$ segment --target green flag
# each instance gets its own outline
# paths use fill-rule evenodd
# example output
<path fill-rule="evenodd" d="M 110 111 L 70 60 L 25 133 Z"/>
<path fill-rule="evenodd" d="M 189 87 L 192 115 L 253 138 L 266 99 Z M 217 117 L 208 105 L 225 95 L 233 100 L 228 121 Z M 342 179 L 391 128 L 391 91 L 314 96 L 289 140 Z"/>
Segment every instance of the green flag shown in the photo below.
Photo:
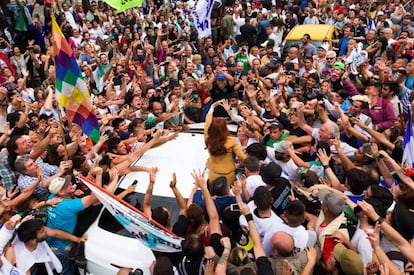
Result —
<path fill-rule="evenodd" d="M 127 9 L 136 7 L 142 5 L 144 0 L 104 0 L 106 3 L 117 10 L 117 13 L 120 13 L 126 10 Z"/>

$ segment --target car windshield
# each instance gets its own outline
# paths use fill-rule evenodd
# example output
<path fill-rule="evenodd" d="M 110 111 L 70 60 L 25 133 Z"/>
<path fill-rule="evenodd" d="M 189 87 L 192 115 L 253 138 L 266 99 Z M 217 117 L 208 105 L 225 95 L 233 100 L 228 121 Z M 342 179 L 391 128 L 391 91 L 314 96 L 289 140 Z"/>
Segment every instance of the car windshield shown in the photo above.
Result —
<path fill-rule="evenodd" d="M 282 59 L 285 60 L 288 54 L 288 51 L 290 47 L 295 45 L 299 47 L 302 45 L 302 41 L 300 40 L 287 40 L 284 45 L 282 55 Z M 312 44 L 317 48 L 324 42 L 322 41 L 316 41 L 312 40 L 311 43 Z"/>

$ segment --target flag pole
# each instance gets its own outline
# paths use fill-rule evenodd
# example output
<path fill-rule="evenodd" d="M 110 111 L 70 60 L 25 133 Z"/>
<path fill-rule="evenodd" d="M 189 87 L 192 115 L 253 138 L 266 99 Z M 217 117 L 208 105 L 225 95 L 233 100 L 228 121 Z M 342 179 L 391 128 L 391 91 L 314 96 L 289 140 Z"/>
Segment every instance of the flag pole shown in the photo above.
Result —
<path fill-rule="evenodd" d="M 400 126 L 403 132 L 404 132 L 406 127 L 405 128 L 405 123 L 402 109 L 401 102 L 398 102 L 399 117 L 401 125 L 402 126 Z"/>
<path fill-rule="evenodd" d="M 68 154 L 67 144 L 66 142 L 64 130 L 63 131 L 64 127 L 62 120 L 61 109 L 60 111 L 59 101 L 57 101 L 57 106 L 56 110 L 58 115 L 59 121 L 59 131 L 62 138 L 64 149 L 64 160 L 67 161 L 69 157 Z M 56 70 L 55 49 L 55 42 L 52 35 L 52 50 L 54 63 L 55 75 L 56 77 Z M 59 0 L 53 0 L 54 5 L 52 5 L 51 21 L 52 20 L 56 20 L 55 15 L 55 11 L 56 5 L 60 4 L 57 1 Z M 54 91 L 56 97 L 56 78 L 55 76 L 54 83 Z M 52 34 L 53 32 L 53 23 L 52 25 Z"/>
<path fill-rule="evenodd" d="M 413 0 L 410 0 L 404 4 L 403 7 L 404 8 L 409 5 L 412 1 Z"/>

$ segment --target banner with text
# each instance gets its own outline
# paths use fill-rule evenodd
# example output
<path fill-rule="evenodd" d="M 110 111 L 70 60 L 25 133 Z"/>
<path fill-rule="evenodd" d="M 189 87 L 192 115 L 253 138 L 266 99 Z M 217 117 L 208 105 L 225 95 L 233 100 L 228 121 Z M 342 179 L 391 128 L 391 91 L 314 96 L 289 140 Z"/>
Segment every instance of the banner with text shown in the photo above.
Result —
<path fill-rule="evenodd" d="M 181 252 L 181 244 L 182 238 L 177 236 L 166 228 L 153 221 L 149 221 L 142 212 L 108 192 L 106 190 L 82 177 L 79 177 L 82 181 L 94 194 L 104 206 L 116 219 L 122 226 L 148 247 L 153 250 L 163 252 Z"/>
<path fill-rule="evenodd" d="M 192 14 L 195 25 L 198 32 L 198 38 L 202 38 L 204 37 L 211 36 L 211 14 L 215 0 L 198 0 L 198 1 L 194 10 L 193 8 Z"/>

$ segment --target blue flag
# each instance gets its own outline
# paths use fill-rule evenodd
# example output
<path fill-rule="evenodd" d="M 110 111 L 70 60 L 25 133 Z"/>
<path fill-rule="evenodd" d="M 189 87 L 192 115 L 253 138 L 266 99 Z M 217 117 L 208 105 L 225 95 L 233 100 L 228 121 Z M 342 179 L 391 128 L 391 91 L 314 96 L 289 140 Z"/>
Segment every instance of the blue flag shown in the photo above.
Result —
<path fill-rule="evenodd" d="M 408 121 L 406 130 L 404 138 L 404 150 L 402 162 L 403 164 L 407 164 L 411 166 L 412 167 L 414 167 L 414 137 L 413 133 L 412 116 L 412 112 L 410 109 L 409 116 L 409 121 Z"/>

